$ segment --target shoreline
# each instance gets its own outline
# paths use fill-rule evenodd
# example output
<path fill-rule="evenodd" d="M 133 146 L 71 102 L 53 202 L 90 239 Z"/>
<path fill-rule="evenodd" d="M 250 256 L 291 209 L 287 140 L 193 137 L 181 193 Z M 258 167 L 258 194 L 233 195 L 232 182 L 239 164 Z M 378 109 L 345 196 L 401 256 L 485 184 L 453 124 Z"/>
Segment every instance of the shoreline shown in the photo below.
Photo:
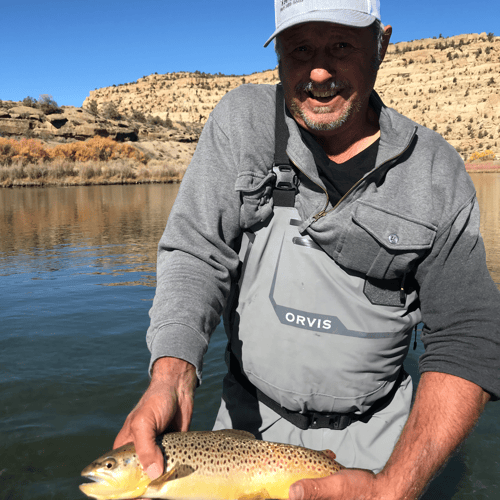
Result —
<path fill-rule="evenodd" d="M 8 165 L 0 165 L 0 188 L 29 187 L 59 187 L 102 185 L 146 184 L 161 183 L 180 183 L 187 167 L 184 162 L 168 162 L 156 160 L 151 160 L 146 164 L 133 159 L 92 160 L 83 162 L 59 159 L 51 162 L 28 163 L 18 162 Z"/>
<path fill-rule="evenodd" d="M 492 168 L 488 169 L 486 168 L 470 169 L 466 168 L 466 170 L 469 174 L 478 173 L 500 173 L 500 167 L 496 167 L 498 168 Z"/>
<path fill-rule="evenodd" d="M 155 168 L 150 169 L 142 165 L 140 169 L 131 167 L 129 163 L 129 169 L 118 169 L 105 175 L 102 169 L 97 168 L 92 177 L 88 174 L 80 175 L 79 168 L 74 169 L 79 173 L 73 171 L 71 175 L 51 175 L 47 172 L 41 176 L 33 164 L 38 175 L 26 175 L 26 170 L 21 174 L 0 176 L 0 188 L 33 187 L 62 187 L 106 185 L 168 184 L 181 183 L 186 166 L 177 165 L 170 169 L 163 166 L 162 170 Z M 466 164 L 465 168 L 469 174 L 484 173 L 500 173 L 500 162 L 494 162 L 494 164 L 483 165 L 479 164 Z M 5 169 L 10 167 L 0 166 L 0 173 Z M 23 168 L 29 169 L 29 164 Z M 96 167 L 103 167 L 102 163 Z M 73 164 L 72 169 L 77 166 Z"/>
<path fill-rule="evenodd" d="M 71 177 L 66 178 L 68 179 L 49 179 L 45 180 L 23 179 L 17 179 L 0 182 L 0 188 L 15 188 L 44 187 L 69 187 L 84 186 L 107 185 L 120 185 L 157 184 L 176 184 L 181 182 L 181 178 L 177 177 L 158 179 L 82 179 Z"/>

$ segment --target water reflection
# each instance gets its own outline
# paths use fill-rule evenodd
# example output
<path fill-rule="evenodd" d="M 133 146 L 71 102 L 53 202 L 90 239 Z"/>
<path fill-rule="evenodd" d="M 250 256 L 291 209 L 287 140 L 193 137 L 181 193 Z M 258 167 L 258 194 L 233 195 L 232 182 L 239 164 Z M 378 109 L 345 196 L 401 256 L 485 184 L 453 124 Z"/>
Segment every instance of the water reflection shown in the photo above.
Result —
<path fill-rule="evenodd" d="M 473 181 L 476 189 L 481 212 L 481 230 L 486 248 L 487 262 L 488 268 L 496 284 L 500 287 L 500 174 L 483 174 L 477 173 L 471 175 Z"/>
<path fill-rule="evenodd" d="M 126 281 L 122 279 L 105 285 L 117 284 L 154 286 L 154 278 L 157 244 L 178 190 L 178 185 L 165 184 L 159 185 L 74 187 L 68 188 L 14 189 L 0 191 L 0 274 L 8 275 L 17 272 L 43 272 L 60 270 L 66 267 L 81 267 L 87 265 L 89 274 L 104 274 L 117 277 L 130 273 L 145 273 L 140 280 Z"/>
<path fill-rule="evenodd" d="M 93 186 L 58 188 L 0 189 L 0 274 L 33 270 L 48 271 L 79 262 L 92 264 L 89 273 L 119 276 L 132 272 L 145 273 L 140 280 L 125 281 L 121 279 L 106 285 L 118 284 L 154 286 L 154 278 L 157 244 L 175 198 L 180 185 L 172 184 L 159 185 Z M 494 280 L 500 287 L 500 174 L 472 174 L 481 210 L 481 228 L 487 252 L 487 264 Z M 10 259 L 7 267 L 5 257 L 16 255 L 16 261 Z"/>

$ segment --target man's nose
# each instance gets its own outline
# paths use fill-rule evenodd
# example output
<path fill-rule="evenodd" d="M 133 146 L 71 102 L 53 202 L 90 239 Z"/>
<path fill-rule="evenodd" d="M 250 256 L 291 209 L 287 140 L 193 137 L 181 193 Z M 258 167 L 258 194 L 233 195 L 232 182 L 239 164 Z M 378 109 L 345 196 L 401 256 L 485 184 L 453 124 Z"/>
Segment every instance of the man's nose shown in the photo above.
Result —
<path fill-rule="evenodd" d="M 328 56 L 325 52 L 321 51 L 311 60 L 311 65 L 312 63 L 310 74 L 311 81 L 312 81 L 318 84 L 322 84 L 326 83 L 330 80 L 335 77 L 335 71 L 333 67 L 334 58 Z"/>
<path fill-rule="evenodd" d="M 312 82 L 319 84 L 324 84 L 326 83 L 333 78 L 333 72 L 330 71 L 325 68 L 320 67 L 316 67 L 311 70 L 310 74 L 310 78 Z"/>

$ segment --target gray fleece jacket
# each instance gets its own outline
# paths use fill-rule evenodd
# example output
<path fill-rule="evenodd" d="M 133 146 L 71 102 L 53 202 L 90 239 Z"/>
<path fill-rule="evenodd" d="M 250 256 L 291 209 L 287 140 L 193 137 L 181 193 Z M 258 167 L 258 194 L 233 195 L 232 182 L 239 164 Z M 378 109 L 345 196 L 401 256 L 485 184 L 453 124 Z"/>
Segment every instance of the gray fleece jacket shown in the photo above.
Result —
<path fill-rule="evenodd" d="M 314 140 L 303 138 L 297 124 L 287 112 L 286 120 L 290 135 L 287 153 L 298 169 L 300 184 L 295 204 L 303 222 L 300 230 L 309 234 L 338 265 L 378 282 L 403 280 L 417 290 L 424 327 L 422 334 L 425 351 L 420 360 L 420 372 L 435 371 L 452 374 L 474 382 L 497 399 L 500 395 L 500 294 L 486 269 L 484 245 L 479 231 L 479 212 L 474 187 L 459 155 L 439 134 L 419 125 L 384 105 L 374 91 L 370 103 L 379 115 L 381 135 L 375 168 L 361 179 L 335 207 L 331 206 L 324 186 L 318 175 L 317 162 L 328 164 L 328 157 Z M 275 87 L 267 85 L 244 85 L 227 94 L 210 115 L 182 184 L 159 245 L 156 294 L 150 314 L 151 322 L 147 335 L 147 343 L 152 355 L 151 364 L 162 355 L 183 358 L 194 365 L 201 380 L 203 358 L 211 334 L 219 322 L 233 282 L 238 278 L 238 250 L 241 233 L 272 214 L 272 201 L 275 107 Z"/>

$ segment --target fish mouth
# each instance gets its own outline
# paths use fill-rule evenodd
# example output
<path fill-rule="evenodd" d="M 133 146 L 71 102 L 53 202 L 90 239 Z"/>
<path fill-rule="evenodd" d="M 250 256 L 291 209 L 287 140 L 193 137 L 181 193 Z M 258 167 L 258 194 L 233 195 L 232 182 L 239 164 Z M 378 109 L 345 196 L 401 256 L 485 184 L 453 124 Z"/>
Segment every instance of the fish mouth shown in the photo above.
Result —
<path fill-rule="evenodd" d="M 92 482 L 80 484 L 79 488 L 84 494 L 97 500 L 129 499 L 138 497 L 145 491 L 150 481 L 149 480 L 140 482 L 134 486 L 120 484 L 120 481 L 112 477 L 98 475 L 92 472 L 88 473 L 84 471 L 82 474 L 83 477 L 90 480 Z"/>
<path fill-rule="evenodd" d="M 112 478 L 106 478 L 95 475 L 91 473 L 83 474 L 81 475 L 92 482 L 80 484 L 79 486 L 80 490 L 85 494 L 98 500 L 102 500 L 110 498 L 117 498 L 116 494 L 122 493 L 117 487 Z"/>
<path fill-rule="evenodd" d="M 86 483 L 79 485 L 79 488 L 84 494 L 97 500 L 104 500 L 110 498 L 117 498 L 108 495 L 115 492 L 115 489 L 106 484 L 98 483 L 92 482 L 94 483 Z"/>

